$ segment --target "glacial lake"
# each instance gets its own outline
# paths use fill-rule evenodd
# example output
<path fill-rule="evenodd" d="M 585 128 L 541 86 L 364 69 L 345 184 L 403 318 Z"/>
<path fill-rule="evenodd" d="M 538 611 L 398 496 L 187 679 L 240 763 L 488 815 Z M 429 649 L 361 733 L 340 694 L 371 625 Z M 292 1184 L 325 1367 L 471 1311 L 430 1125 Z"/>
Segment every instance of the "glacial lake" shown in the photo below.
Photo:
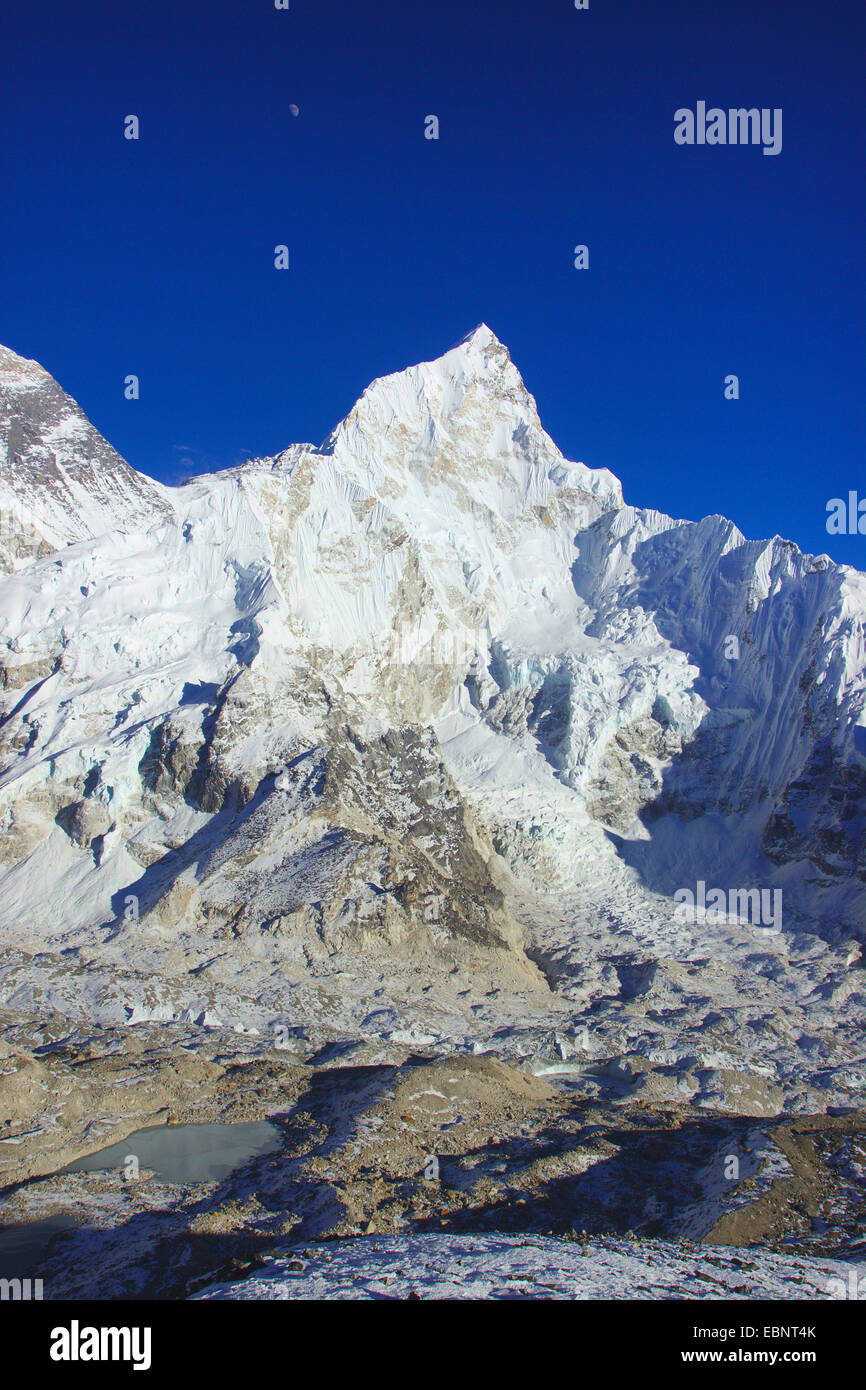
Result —
<path fill-rule="evenodd" d="M 123 1170 L 130 1156 L 136 1157 L 140 1169 L 152 1170 L 162 1181 L 177 1183 L 213 1182 L 222 1180 L 250 1159 L 281 1149 L 281 1135 L 276 1126 L 266 1120 L 234 1124 L 217 1124 L 213 1123 L 153 1126 L 134 1132 L 122 1141 L 74 1162 L 60 1171 L 66 1173 Z"/>
<path fill-rule="evenodd" d="M 152 1170 L 162 1181 L 178 1183 L 219 1182 L 252 1158 L 278 1151 L 282 1147 L 280 1130 L 268 1121 L 233 1124 L 198 1124 L 153 1126 L 136 1131 L 123 1140 L 58 1170 L 62 1173 L 123 1171 L 130 1155 L 134 1155 L 141 1170 Z M 0 1227 L 0 1278 L 27 1277 L 35 1272 L 54 1236 L 84 1224 L 80 1212 L 77 1216 L 62 1211 L 48 1218 Z"/>

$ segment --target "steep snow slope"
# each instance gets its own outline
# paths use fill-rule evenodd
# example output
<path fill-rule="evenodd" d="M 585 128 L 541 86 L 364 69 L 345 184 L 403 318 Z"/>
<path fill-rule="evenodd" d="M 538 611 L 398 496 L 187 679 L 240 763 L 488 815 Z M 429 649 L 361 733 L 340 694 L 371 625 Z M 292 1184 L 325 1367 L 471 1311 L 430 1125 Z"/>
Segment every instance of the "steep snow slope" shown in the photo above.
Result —
<path fill-rule="evenodd" d="M 151 524 L 159 515 L 168 516 L 171 510 L 158 484 L 133 470 L 97 432 L 78 406 L 39 364 L 0 346 L 0 569 L 10 569 L 16 557 L 52 550 L 60 545 L 128 525 Z"/>
<path fill-rule="evenodd" d="M 739 961 L 773 959 L 774 1010 L 795 1009 L 792 1038 L 805 1023 L 805 998 L 824 981 L 827 1029 L 862 1021 L 862 971 L 844 941 L 864 923 L 864 576 L 780 540 L 749 542 L 722 517 L 691 523 L 625 506 L 615 477 L 561 457 L 505 348 L 484 325 L 440 359 L 376 381 L 320 449 L 305 444 L 177 489 L 159 488 L 124 465 L 42 370 L 5 351 L 0 360 L 8 441 L 0 484 L 30 503 L 39 546 L 16 545 L 0 588 L 0 790 L 3 939 L 34 952 L 74 951 L 77 967 L 188 980 L 194 970 L 236 993 L 219 1007 L 259 1028 L 280 1012 L 288 983 L 340 969 L 372 980 L 388 961 L 484 970 L 518 1000 L 529 990 L 538 1009 L 646 1008 L 673 993 L 684 1009 L 695 990 L 657 965 L 676 958 L 719 962 L 708 999 L 736 1008 Z M 782 948 L 762 923 L 732 915 L 692 926 L 676 917 L 673 893 L 702 882 L 729 892 L 782 890 Z M 496 1007 L 488 1007 L 472 1026 L 495 1031 Z M 57 972 L 52 1004 L 72 1007 Z M 803 931 L 821 933 L 832 947 L 806 945 Z M 560 992 L 549 996 L 537 964 Z"/>

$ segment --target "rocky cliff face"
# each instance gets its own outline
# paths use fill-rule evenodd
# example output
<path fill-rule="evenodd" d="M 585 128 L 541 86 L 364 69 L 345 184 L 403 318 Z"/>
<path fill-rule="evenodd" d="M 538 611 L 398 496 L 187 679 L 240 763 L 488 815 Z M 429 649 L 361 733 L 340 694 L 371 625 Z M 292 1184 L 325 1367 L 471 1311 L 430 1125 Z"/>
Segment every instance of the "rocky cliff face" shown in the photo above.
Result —
<path fill-rule="evenodd" d="M 651 921 L 663 936 L 674 916 L 673 893 L 702 880 L 722 888 L 783 888 L 786 930 L 816 932 L 837 943 L 863 927 L 865 576 L 779 540 L 752 543 L 720 516 L 691 523 L 626 506 L 614 476 L 564 459 L 548 436 L 508 351 L 484 325 L 440 359 L 375 382 L 320 449 L 307 445 L 169 490 L 130 470 L 43 370 L 0 350 L 0 496 L 8 515 L 0 591 L 0 922 L 5 940 L 39 951 L 109 944 L 113 961 L 188 972 L 214 960 L 233 963 L 257 998 L 288 972 L 383 969 L 382 961 L 432 961 L 444 969 L 486 970 L 508 989 L 547 989 L 537 968 L 586 983 L 592 920 L 629 932 Z"/>

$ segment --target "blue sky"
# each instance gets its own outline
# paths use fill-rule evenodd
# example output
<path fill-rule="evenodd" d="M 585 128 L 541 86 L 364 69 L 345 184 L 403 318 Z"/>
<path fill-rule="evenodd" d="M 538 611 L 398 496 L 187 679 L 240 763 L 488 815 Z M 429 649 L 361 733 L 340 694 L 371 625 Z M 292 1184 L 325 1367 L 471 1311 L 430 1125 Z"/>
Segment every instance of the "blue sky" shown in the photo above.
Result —
<path fill-rule="evenodd" d="M 780 535 L 866 569 L 866 537 L 826 534 L 826 500 L 866 487 L 862 68 L 866 13 L 855 0 L 734 0 L 710 6 L 690 0 L 594 0 L 581 12 L 568 0 L 293 0 L 287 12 L 264 0 L 83 4 L 7 0 L 0 13 L 0 342 L 43 362 L 133 466 L 168 481 L 326 435 L 372 378 L 440 354 L 483 319 L 511 349 L 550 433 L 566 456 L 615 471 L 629 501 L 690 518 L 721 511 L 751 536 Z M 717 106 L 783 108 L 783 150 L 675 145 L 673 112 L 701 100 Z M 123 117 L 140 116 L 141 140 L 123 140 Z M 292 268 L 274 270 L 273 247 L 288 244 Z M 124 400 L 126 374 L 140 376 L 141 400 Z M 589 245 L 590 270 L 573 268 L 574 245 Z M 440 140 L 424 140 L 425 115 L 439 116 Z M 727 374 L 739 375 L 740 400 L 724 400 Z"/>

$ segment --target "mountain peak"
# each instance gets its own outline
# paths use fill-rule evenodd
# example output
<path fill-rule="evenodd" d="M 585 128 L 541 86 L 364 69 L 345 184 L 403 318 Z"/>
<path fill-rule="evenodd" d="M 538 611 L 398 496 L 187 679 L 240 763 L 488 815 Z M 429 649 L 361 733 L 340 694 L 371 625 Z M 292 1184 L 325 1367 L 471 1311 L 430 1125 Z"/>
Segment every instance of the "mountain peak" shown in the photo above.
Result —
<path fill-rule="evenodd" d="M 13 546 L 19 554 L 21 537 L 38 537 L 40 544 L 52 549 L 124 526 L 145 529 L 172 514 L 159 484 L 135 471 L 98 432 L 80 407 L 41 364 L 0 345 L 0 512 L 6 517 L 5 532 L 11 533 Z M 0 561 L 3 568 L 11 562 L 4 549 Z"/>
<path fill-rule="evenodd" d="M 487 347 L 492 346 L 501 348 L 505 346 L 485 322 L 481 322 L 461 339 L 457 345 L 458 347 L 467 346 L 476 346 Z"/>
<path fill-rule="evenodd" d="M 0 386 L 9 389 L 33 389 L 53 380 L 48 372 L 36 361 L 17 354 L 14 350 L 0 344 Z"/>
<path fill-rule="evenodd" d="M 327 452 L 336 451 L 346 463 L 368 457 L 378 467 L 389 462 L 397 468 L 408 459 L 428 463 L 447 454 L 454 459 L 511 456 L 516 442 L 530 436 L 543 453 L 559 456 L 553 445 L 543 434 L 536 406 L 506 348 L 483 322 L 441 356 L 375 379 L 322 447 Z"/>
<path fill-rule="evenodd" d="M 623 505 L 620 483 L 606 469 L 592 470 L 566 461 L 542 426 L 534 397 L 528 390 L 508 350 L 487 325 L 481 322 L 460 342 L 440 356 L 374 380 L 323 444 L 320 453 L 333 456 L 343 474 L 381 498 L 403 490 L 411 475 L 426 496 L 438 487 L 460 491 L 465 500 L 471 494 L 477 503 L 509 516 L 532 500 L 540 505 L 547 501 L 556 475 L 565 472 L 572 487 L 581 487 L 614 508 Z"/>

